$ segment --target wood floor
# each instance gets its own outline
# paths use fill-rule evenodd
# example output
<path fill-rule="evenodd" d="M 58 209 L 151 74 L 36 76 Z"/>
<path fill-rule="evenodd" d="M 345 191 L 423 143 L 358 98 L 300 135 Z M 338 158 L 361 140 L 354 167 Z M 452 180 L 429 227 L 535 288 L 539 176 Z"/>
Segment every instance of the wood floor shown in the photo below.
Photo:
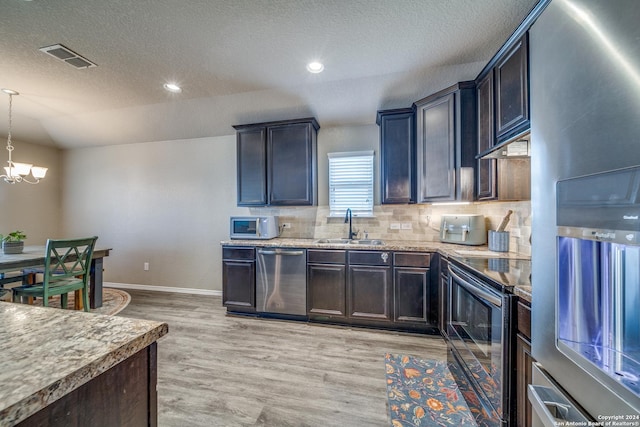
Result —
<path fill-rule="evenodd" d="M 163 427 L 177 426 L 233 426 L 322 427 L 330 426 L 351 427 L 389 426 L 385 381 L 384 356 L 387 352 L 444 360 L 446 356 L 445 343 L 440 337 L 272 320 L 227 316 L 219 297 L 138 291 L 130 291 L 132 302 L 119 316 L 166 321 L 169 325 L 169 334 L 158 342 L 158 396 L 159 425 Z"/>

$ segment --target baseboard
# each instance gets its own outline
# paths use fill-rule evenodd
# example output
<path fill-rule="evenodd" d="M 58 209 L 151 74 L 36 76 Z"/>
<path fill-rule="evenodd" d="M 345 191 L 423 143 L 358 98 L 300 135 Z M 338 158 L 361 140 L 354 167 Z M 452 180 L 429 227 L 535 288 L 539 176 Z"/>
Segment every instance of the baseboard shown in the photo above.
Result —
<path fill-rule="evenodd" d="M 192 288 L 171 287 L 159 286 L 136 284 L 131 284 L 112 282 L 104 282 L 103 287 L 109 287 L 123 289 L 139 290 L 159 292 L 184 293 L 187 294 L 207 295 L 214 296 L 222 296 L 222 291 L 218 290 L 211 290 Z"/>

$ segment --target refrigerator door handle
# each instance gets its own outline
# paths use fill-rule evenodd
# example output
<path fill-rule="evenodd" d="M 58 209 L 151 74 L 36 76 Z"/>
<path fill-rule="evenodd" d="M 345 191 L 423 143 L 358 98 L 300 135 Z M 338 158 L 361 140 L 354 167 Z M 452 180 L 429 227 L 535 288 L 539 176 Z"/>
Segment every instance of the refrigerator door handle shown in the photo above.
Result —
<path fill-rule="evenodd" d="M 586 426 L 590 420 L 577 410 L 575 406 L 557 390 L 550 387 L 530 384 L 528 387 L 528 398 L 532 405 L 533 410 L 545 427 L 556 427 L 569 421 L 574 422 L 584 422 Z"/>

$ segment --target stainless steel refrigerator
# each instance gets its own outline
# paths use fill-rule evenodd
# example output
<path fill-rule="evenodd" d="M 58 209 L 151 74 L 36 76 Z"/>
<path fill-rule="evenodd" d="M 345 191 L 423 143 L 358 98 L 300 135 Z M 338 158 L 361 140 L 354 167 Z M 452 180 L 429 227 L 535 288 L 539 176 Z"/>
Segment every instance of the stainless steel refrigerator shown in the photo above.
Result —
<path fill-rule="evenodd" d="M 534 407 L 534 425 L 560 425 L 565 421 L 594 421 L 611 425 L 640 425 L 640 368 L 640 291 L 639 266 L 640 219 L 640 161 L 640 0 L 552 0 L 530 30 L 530 87 L 532 202 L 532 352 L 539 365 L 534 368 L 534 387 L 528 391 Z M 616 424 L 622 421 L 639 424 Z"/>

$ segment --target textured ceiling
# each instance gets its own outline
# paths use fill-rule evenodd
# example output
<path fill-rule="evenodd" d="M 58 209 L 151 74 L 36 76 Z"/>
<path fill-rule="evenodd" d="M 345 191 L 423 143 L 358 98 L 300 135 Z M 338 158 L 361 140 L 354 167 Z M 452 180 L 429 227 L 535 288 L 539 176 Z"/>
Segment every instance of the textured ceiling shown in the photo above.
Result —
<path fill-rule="evenodd" d="M 234 134 L 231 125 L 314 115 L 322 126 L 374 123 L 377 109 L 408 107 L 412 102 L 459 81 L 473 79 L 535 4 L 536 0 L 101 0 L 0 0 L 0 87 L 17 90 L 22 94 L 14 99 L 14 140 L 67 148 L 193 138 Z M 77 70 L 39 51 L 40 47 L 61 43 L 99 65 L 95 68 Z M 0 135 L 6 135 L 8 98 L 0 93 Z M 306 72 L 306 63 L 317 58 L 325 64 L 325 72 L 315 75 Z M 170 94 L 161 87 L 166 81 L 177 81 L 183 88 L 182 94 Z"/>

